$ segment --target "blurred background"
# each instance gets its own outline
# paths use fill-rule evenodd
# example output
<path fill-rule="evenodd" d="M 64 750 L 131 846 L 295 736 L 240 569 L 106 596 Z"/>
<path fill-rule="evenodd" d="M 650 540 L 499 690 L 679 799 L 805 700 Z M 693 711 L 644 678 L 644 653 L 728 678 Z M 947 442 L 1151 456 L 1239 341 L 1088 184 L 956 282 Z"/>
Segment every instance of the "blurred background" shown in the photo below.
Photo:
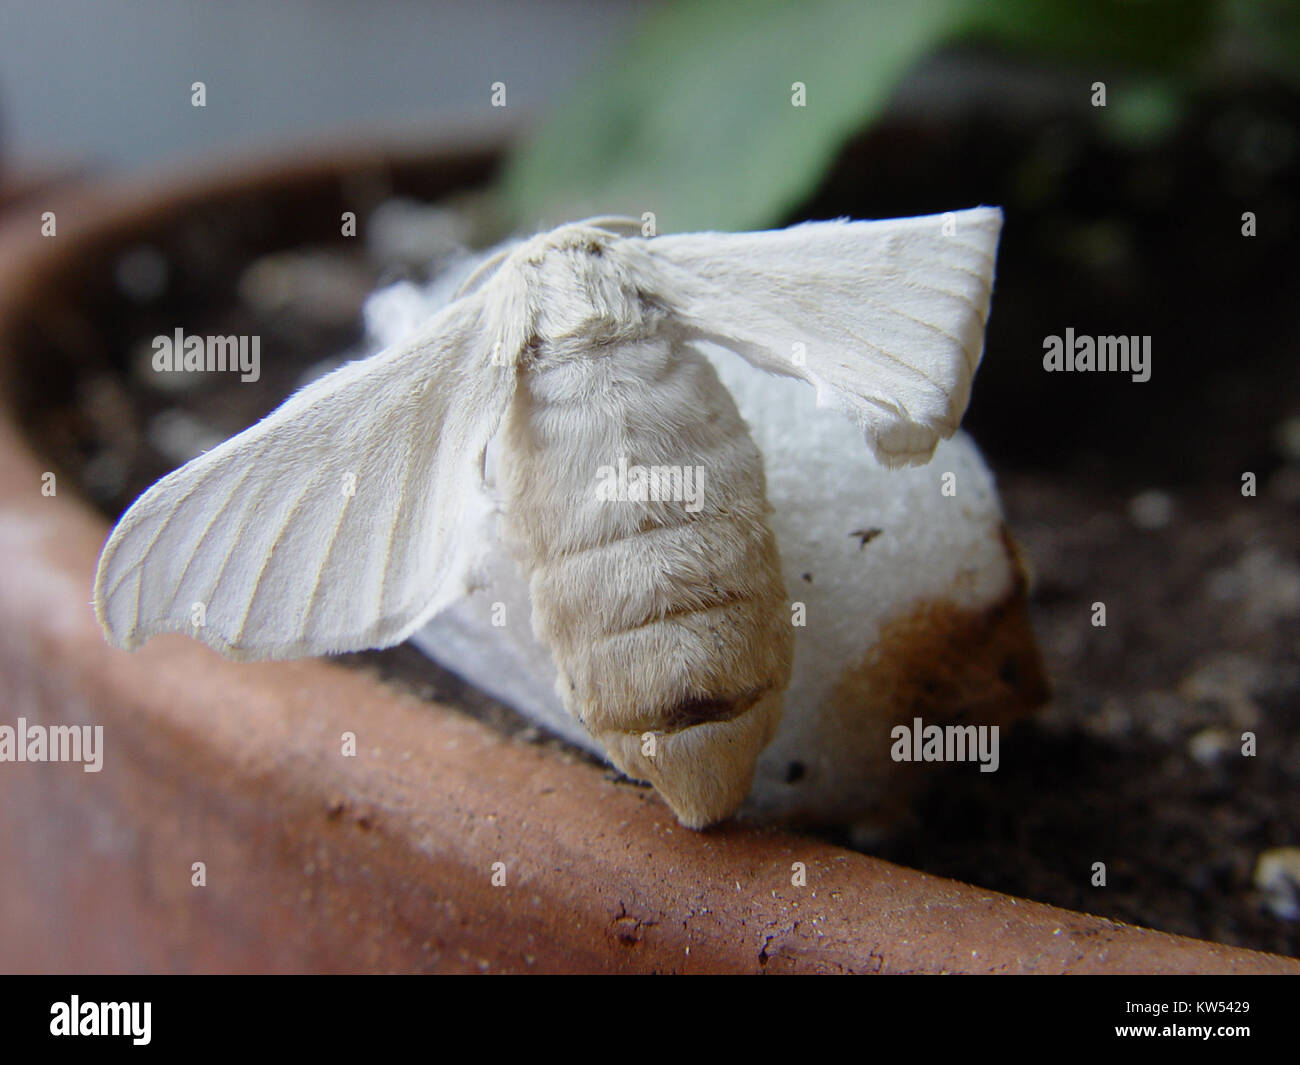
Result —
<path fill-rule="evenodd" d="M 575 83 L 594 57 L 613 46 L 649 5 L 643 0 L 514 2 L 490 0 L 481 3 L 305 0 L 172 3 L 165 0 L 4 0 L 0 5 L 0 122 L 8 158 L 26 163 L 89 161 L 119 170 L 138 170 L 201 155 L 338 134 L 345 130 L 426 129 L 433 123 L 482 119 L 491 81 L 508 80 L 512 106 L 534 111 Z M 196 114 L 190 103 L 190 85 L 198 79 L 209 87 L 207 106 Z"/>
<path fill-rule="evenodd" d="M 464 189 L 435 209 L 421 206 L 422 190 L 444 187 L 395 168 L 376 191 L 292 202 L 267 195 L 264 208 L 163 224 L 82 269 L 60 312 L 88 326 L 35 340 L 20 414 L 29 435 L 110 517 L 207 439 L 224 437 L 274 406 L 312 364 L 357 353 L 361 300 L 380 281 L 424 277 L 454 240 L 475 244 L 589 214 L 654 212 L 659 231 L 768 228 L 810 218 L 907 216 L 998 203 L 1007 215 L 987 347 L 965 426 L 985 450 L 1033 578 L 1031 607 L 1056 699 L 1005 743 L 998 774 L 953 774 L 938 784 L 882 856 L 996 889 L 1189 935 L 1300 954 L 1300 351 L 1296 319 L 1300 225 L 1300 5 L 1282 0 L 810 0 L 804 3 L 343 3 L 4 2 L 0 2 L 0 204 L 17 211 L 54 182 L 141 178 L 168 169 L 176 182 L 219 179 L 228 159 L 254 150 L 291 163 L 302 144 L 465 144 Z M 279 338 L 285 357 L 255 393 L 157 395 L 131 371 L 142 338 L 184 319 L 194 332 L 253 332 Z M 1043 372 L 1043 339 L 1065 333 L 1152 337 L 1152 379 Z M 338 204 L 356 203 L 364 221 L 388 204 L 390 238 L 345 255 L 337 247 Z M 1111 879 L 1103 892 L 1089 884 L 1091 862 L 1105 858 Z M 1242 731 L 1259 735 L 1257 755 L 1240 756 Z M 1108 604 L 1107 627 L 1090 625 L 1095 602 Z"/>

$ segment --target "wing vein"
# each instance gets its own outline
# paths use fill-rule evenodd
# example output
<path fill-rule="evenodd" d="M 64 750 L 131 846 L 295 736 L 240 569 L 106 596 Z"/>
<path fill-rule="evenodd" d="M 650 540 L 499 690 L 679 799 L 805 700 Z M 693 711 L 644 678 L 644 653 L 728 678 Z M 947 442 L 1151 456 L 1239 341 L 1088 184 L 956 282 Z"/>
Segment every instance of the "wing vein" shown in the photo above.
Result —
<path fill-rule="evenodd" d="M 262 586 L 263 577 L 281 541 L 293 524 L 294 519 L 303 501 L 315 487 L 319 479 L 319 475 L 307 482 L 307 486 L 301 491 L 290 508 L 265 553 L 253 582 L 253 589 L 250 595 L 231 642 L 235 646 L 242 640 L 246 624 Z"/>

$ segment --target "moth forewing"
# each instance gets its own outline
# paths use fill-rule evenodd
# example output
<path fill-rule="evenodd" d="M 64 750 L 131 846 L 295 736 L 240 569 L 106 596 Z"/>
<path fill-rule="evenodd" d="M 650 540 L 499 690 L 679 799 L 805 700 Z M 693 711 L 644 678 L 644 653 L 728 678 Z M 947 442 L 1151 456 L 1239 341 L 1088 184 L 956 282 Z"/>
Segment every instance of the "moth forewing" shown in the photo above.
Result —
<path fill-rule="evenodd" d="M 94 590 L 95 612 L 110 641 L 129 650 L 159 632 L 186 632 L 229 656 L 242 659 L 295 657 L 385 646 L 398 642 L 463 593 L 476 548 L 456 535 L 459 517 L 479 502 L 480 455 L 501 420 L 514 388 L 514 371 L 490 365 L 491 334 L 482 300 L 471 298 L 451 305 L 417 336 L 370 359 L 348 364 L 299 391 L 264 420 L 159 481 L 122 516 L 100 556 Z"/>
<path fill-rule="evenodd" d="M 953 435 L 969 402 L 971 386 L 983 349 L 1002 214 L 999 208 L 981 207 L 941 215 L 874 221 L 811 222 L 768 233 L 670 235 L 620 245 L 638 274 L 657 279 L 657 287 L 686 335 L 715 342 L 742 355 L 761 369 L 805 380 L 817 389 L 819 404 L 838 410 L 857 422 L 876 457 L 887 466 L 928 462 L 939 439 Z"/>

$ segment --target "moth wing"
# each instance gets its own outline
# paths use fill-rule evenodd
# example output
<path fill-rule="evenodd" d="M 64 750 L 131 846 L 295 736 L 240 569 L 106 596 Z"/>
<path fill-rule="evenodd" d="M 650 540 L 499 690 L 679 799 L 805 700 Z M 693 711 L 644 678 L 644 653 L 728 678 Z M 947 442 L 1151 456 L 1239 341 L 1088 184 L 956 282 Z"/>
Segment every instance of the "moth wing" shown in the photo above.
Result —
<path fill-rule="evenodd" d="M 819 406 L 840 409 L 858 424 L 877 459 L 887 466 L 928 462 L 939 439 L 954 434 L 969 401 L 973 378 L 982 354 L 1003 212 L 983 207 L 948 214 L 895 220 L 813 222 L 767 233 L 667 235 L 629 243 L 634 268 L 651 272 L 647 283 L 694 338 L 720 343 L 766 371 L 801 378 L 816 387 Z"/>
<path fill-rule="evenodd" d="M 125 513 L 102 551 L 95 582 L 94 609 L 111 643 L 129 650 L 160 632 L 185 631 L 232 658 L 291 658 L 395 644 L 461 595 L 476 547 L 457 531 L 465 510 L 477 504 L 482 456 L 513 394 L 514 370 L 493 355 L 484 299 L 477 295 L 444 308 L 421 333 L 371 358 L 347 364 L 296 393 L 265 419 L 157 482 Z"/>

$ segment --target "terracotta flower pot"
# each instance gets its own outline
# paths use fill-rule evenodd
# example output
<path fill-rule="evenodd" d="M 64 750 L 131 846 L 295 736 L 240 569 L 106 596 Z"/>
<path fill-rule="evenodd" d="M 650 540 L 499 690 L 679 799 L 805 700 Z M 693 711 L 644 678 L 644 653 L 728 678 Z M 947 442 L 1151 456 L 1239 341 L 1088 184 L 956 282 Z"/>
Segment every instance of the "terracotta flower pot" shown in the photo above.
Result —
<path fill-rule="evenodd" d="M 0 763 L 0 969 L 23 971 L 337 971 L 350 970 L 977 972 L 1300 972 L 1300 962 L 1135 928 L 911 871 L 809 838 L 734 824 L 700 834 L 684 830 L 652 795 L 573 755 L 509 738 L 458 712 L 387 688 L 365 673 L 322 661 L 235 665 L 182 636 L 159 638 L 132 655 L 106 645 L 88 604 L 94 563 L 109 527 L 27 432 L 36 396 L 69 382 L 51 352 L 76 350 L 94 359 L 114 321 L 110 263 L 121 248 L 166 236 L 182 216 L 226 220 L 249 247 L 287 247 L 329 229 L 366 186 L 432 197 L 480 183 L 496 163 L 496 147 L 459 141 L 442 151 L 343 150 L 155 182 L 26 196 L 11 206 L 0 237 L 0 369 L 6 413 L 0 424 L 0 670 L 6 695 L 0 724 L 103 726 L 102 769 L 92 773 L 75 763 Z M 57 216 L 57 237 L 40 237 L 40 215 L 51 209 Z M 356 735 L 356 756 L 340 753 L 348 732 Z M 46 472 L 55 473 L 56 495 L 41 493 Z M 795 886 L 793 863 L 804 863 L 806 884 Z"/>

